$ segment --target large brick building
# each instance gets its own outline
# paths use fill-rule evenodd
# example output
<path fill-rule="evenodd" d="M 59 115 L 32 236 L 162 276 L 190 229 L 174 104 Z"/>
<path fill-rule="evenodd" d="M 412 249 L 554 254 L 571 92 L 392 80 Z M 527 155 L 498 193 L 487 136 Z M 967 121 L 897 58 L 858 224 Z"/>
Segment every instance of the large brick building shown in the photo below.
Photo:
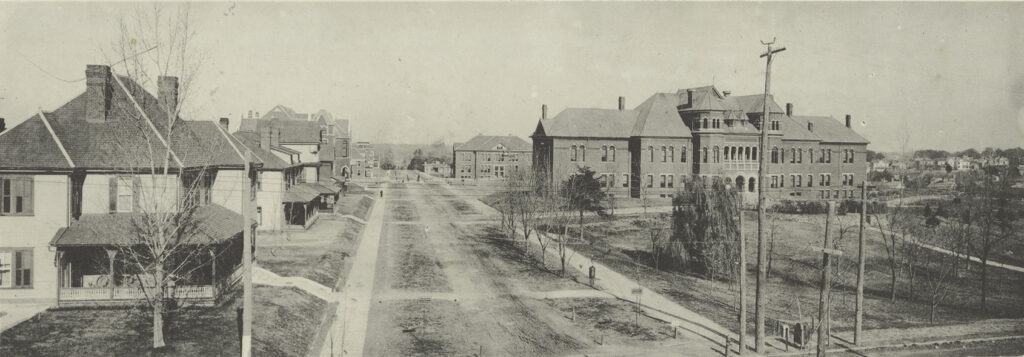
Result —
<path fill-rule="evenodd" d="M 517 136 L 493 136 L 479 135 L 464 143 L 453 146 L 454 178 L 478 180 L 500 179 L 505 177 L 507 173 L 519 170 L 528 170 L 531 165 L 531 147 L 529 143 Z"/>
<path fill-rule="evenodd" d="M 675 93 L 656 93 L 634 109 L 627 110 L 621 96 L 618 109 L 568 108 L 552 118 L 546 117 L 546 105 L 542 110 L 542 116 L 532 137 L 535 169 L 550 182 L 562 181 L 581 167 L 589 167 L 597 173 L 610 193 L 638 197 L 642 194 L 667 197 L 676 191 L 689 176 L 728 178 L 734 186 L 742 186 L 748 202 L 756 197 L 758 168 L 758 147 L 763 104 L 763 95 L 734 96 L 710 86 L 680 90 Z M 769 165 L 767 174 L 769 199 L 838 199 L 854 197 L 855 186 L 864 180 L 866 173 L 866 147 L 869 142 L 851 129 L 851 117 L 847 115 L 845 124 L 829 117 L 795 115 L 792 103 L 783 110 L 773 99 L 769 99 L 768 142 Z"/>

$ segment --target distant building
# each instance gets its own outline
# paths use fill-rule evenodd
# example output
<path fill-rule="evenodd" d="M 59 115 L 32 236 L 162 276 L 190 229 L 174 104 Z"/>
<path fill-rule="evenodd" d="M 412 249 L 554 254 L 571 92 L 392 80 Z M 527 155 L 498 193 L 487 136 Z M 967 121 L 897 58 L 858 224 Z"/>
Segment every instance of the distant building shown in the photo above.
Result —
<path fill-rule="evenodd" d="M 243 118 L 243 130 L 253 132 L 252 122 L 246 121 L 254 119 L 273 121 L 291 121 L 312 122 L 317 124 L 323 132 L 318 134 L 322 139 L 318 151 L 320 160 L 323 164 L 317 169 L 321 170 L 320 177 L 337 181 L 345 181 L 350 175 L 350 155 L 351 133 L 348 119 L 336 119 L 332 113 L 322 109 L 313 114 L 299 113 L 289 107 L 282 105 L 277 105 L 260 117 L 259 112 L 249 111 L 247 116 Z"/>
<path fill-rule="evenodd" d="M 362 141 L 354 143 L 354 154 L 351 160 L 352 177 L 356 179 L 371 178 L 376 177 L 375 172 L 379 170 L 380 164 L 378 154 L 374 149 L 371 143 L 366 141 Z"/>
<path fill-rule="evenodd" d="M 532 153 L 530 144 L 521 138 L 514 136 L 493 136 L 479 135 L 466 142 L 453 147 L 454 178 L 480 180 L 500 179 L 506 177 L 506 174 L 519 170 L 527 170 L 531 169 Z"/>
<path fill-rule="evenodd" d="M 589 167 L 596 172 L 610 193 L 633 197 L 644 195 L 671 196 L 692 174 L 702 178 L 722 178 L 743 191 L 748 202 L 756 199 L 758 168 L 758 150 L 764 95 L 732 96 L 711 86 L 680 90 L 674 93 L 656 93 L 633 109 L 625 109 L 624 98 L 620 97 L 618 109 L 568 108 L 552 118 L 547 118 L 545 105 L 533 137 L 534 169 L 553 184 L 562 181 L 582 167 Z M 775 199 L 837 199 L 854 197 L 855 186 L 865 180 L 867 140 L 852 130 L 851 117 L 847 115 L 845 124 L 830 117 L 794 115 L 792 103 L 784 110 L 770 98 L 768 126 L 769 169 L 767 186 Z"/>
<path fill-rule="evenodd" d="M 451 172 L 450 165 L 440 160 L 435 159 L 429 162 L 424 163 L 424 172 L 430 175 L 437 176 L 437 177 L 446 178 L 451 176 Z"/>

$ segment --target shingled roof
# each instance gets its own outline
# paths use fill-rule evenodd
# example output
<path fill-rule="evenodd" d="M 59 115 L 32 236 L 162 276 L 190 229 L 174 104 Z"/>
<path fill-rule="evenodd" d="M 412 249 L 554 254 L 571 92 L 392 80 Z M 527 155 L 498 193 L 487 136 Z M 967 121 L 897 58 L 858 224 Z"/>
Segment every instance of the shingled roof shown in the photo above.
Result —
<path fill-rule="evenodd" d="M 680 94 L 664 93 L 656 93 L 643 102 L 635 109 L 638 113 L 630 135 L 642 137 L 692 137 L 691 133 L 689 129 L 686 125 L 681 125 L 682 121 L 677 108 L 680 98 Z"/>
<path fill-rule="evenodd" d="M 256 133 L 248 132 L 237 132 L 231 135 L 236 138 L 244 147 L 249 149 L 257 159 L 261 161 L 263 165 L 263 169 L 277 171 L 297 165 L 293 165 L 285 161 L 278 157 L 269 150 L 260 147 L 259 139 Z"/>
<path fill-rule="evenodd" d="M 100 214 L 82 214 L 78 220 L 73 220 L 68 227 L 59 229 L 49 244 L 58 247 L 89 246 L 123 246 L 137 244 L 142 244 L 135 228 L 137 220 L 143 216 L 138 213 L 104 213 Z M 196 219 L 196 226 L 188 239 L 188 245 L 204 245 L 213 244 L 225 241 L 242 234 L 243 216 L 217 204 L 211 204 L 197 207 L 193 214 Z M 256 224 L 255 221 L 250 220 L 250 224 Z"/>
<path fill-rule="evenodd" d="M 279 142 L 283 144 L 315 144 L 320 143 L 320 132 L 321 128 L 319 123 L 310 121 L 272 119 L 242 119 L 238 132 L 249 132 L 258 133 L 266 128 L 275 129 L 280 129 L 280 135 Z"/>
<path fill-rule="evenodd" d="M 460 151 L 488 151 L 495 150 L 496 146 L 500 145 L 511 151 L 532 151 L 532 145 L 517 136 L 494 136 L 478 135 L 465 143 L 456 147 L 455 150 Z"/>
<path fill-rule="evenodd" d="M 822 142 L 835 143 L 869 144 L 869 141 L 837 120 L 831 117 L 817 116 L 798 116 L 794 118 L 813 123 L 813 129 L 812 133 L 819 138 Z"/>
<path fill-rule="evenodd" d="M 585 137 L 624 138 L 629 137 L 639 112 L 635 110 L 624 110 L 585 108 L 567 108 L 554 117 L 541 120 L 538 125 L 538 133 L 548 136 L 559 137 Z"/>
<path fill-rule="evenodd" d="M 132 170 L 162 165 L 170 147 L 171 167 L 176 168 L 212 165 L 243 165 L 243 160 L 212 121 L 186 121 L 179 118 L 169 122 L 168 115 L 158 103 L 157 98 L 128 77 L 111 75 L 109 79 L 109 107 L 101 121 L 86 121 L 87 93 L 82 93 L 51 112 L 37 114 L 0 136 L 0 168 L 15 168 L 63 169 L 72 166 L 87 169 Z M 61 146 L 67 151 L 70 164 L 60 151 Z M 46 124 L 53 130 L 51 136 Z M 135 103 L 142 108 L 141 114 Z"/>

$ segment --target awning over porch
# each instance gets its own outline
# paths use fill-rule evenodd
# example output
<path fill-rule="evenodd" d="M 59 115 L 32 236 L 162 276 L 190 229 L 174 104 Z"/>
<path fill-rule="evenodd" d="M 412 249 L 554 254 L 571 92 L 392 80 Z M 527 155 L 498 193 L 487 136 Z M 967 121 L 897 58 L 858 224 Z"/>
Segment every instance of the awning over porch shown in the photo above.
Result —
<path fill-rule="evenodd" d="M 104 213 L 102 214 L 82 214 L 79 220 L 72 222 L 70 226 L 59 230 L 50 242 L 50 246 L 61 247 L 90 246 L 122 246 L 134 244 L 140 244 L 139 231 L 136 227 L 137 223 L 144 222 L 144 216 L 139 213 Z M 203 245 L 221 243 L 241 234 L 243 217 L 237 213 L 217 204 L 211 204 L 196 208 L 194 214 L 196 224 L 194 228 L 188 228 L 192 232 L 190 244 Z M 251 221 L 251 225 L 256 225 L 256 221 Z"/>
<path fill-rule="evenodd" d="M 281 200 L 286 203 L 300 202 L 304 203 L 309 202 L 318 197 L 320 193 L 319 190 L 306 186 L 309 184 L 296 184 L 298 185 L 293 185 L 286 190 Z"/>

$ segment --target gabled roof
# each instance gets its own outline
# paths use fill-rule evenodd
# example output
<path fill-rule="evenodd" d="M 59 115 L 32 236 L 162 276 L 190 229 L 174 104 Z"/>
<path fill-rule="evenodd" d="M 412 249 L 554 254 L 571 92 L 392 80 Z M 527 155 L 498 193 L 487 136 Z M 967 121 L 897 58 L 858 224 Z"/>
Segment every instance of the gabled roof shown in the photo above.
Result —
<path fill-rule="evenodd" d="M 38 114 L 0 136 L 0 167 L 68 168 L 67 158 L 60 162 L 54 160 L 54 148 L 62 155 L 59 148 L 63 147 L 76 168 L 90 169 L 133 170 L 148 168 L 152 165 L 162 166 L 165 157 L 170 154 L 172 168 L 193 167 L 209 165 L 243 165 L 243 160 L 220 133 L 213 122 L 203 121 L 168 120 L 169 116 L 158 103 L 156 97 L 127 77 L 112 74 L 110 78 L 110 105 L 103 122 L 87 122 L 86 117 L 86 94 L 82 93 L 51 112 L 44 112 L 45 124 Z M 53 131 L 53 136 L 46 130 L 46 123 Z M 136 106 L 143 108 L 141 113 Z"/>
<path fill-rule="evenodd" d="M 271 120 L 265 119 L 242 119 L 240 125 L 238 132 L 249 132 L 258 133 L 266 128 L 269 129 L 280 129 L 280 135 L 279 142 L 283 144 L 313 144 L 320 143 L 320 134 L 321 126 L 315 121 L 284 120 L 276 119 Z"/>
<path fill-rule="evenodd" d="M 758 114 L 763 113 L 764 94 L 756 94 L 754 95 L 736 96 L 726 97 L 735 102 L 738 108 L 749 114 Z M 776 102 L 773 95 L 769 95 L 769 113 L 786 113 Z"/>
<path fill-rule="evenodd" d="M 532 145 L 528 143 L 524 140 L 516 136 L 494 136 L 478 135 L 465 143 L 456 147 L 455 150 L 460 151 L 490 151 L 495 150 L 499 145 L 509 151 L 532 151 Z"/>
<path fill-rule="evenodd" d="M 141 244 L 138 232 L 134 229 L 136 220 L 140 217 L 139 213 L 104 213 L 100 214 L 82 214 L 78 220 L 73 220 L 68 227 L 59 229 L 49 244 L 58 247 L 83 246 L 122 246 L 134 244 Z M 211 204 L 196 208 L 194 215 L 197 223 L 189 238 L 187 245 L 206 245 L 222 242 L 242 233 L 243 217 L 237 213 L 217 204 Z M 255 224 L 255 220 L 250 223 Z"/>
<path fill-rule="evenodd" d="M 266 170 L 279 170 L 293 166 L 295 166 L 283 160 L 275 155 L 270 151 L 260 147 L 259 139 L 255 133 L 247 132 L 237 132 L 231 136 L 233 136 L 243 145 L 251 151 L 263 164 L 263 168 Z"/>
<path fill-rule="evenodd" d="M 639 112 L 635 110 L 624 110 L 585 108 L 567 108 L 554 117 L 541 120 L 538 126 L 547 136 L 556 137 L 594 137 L 617 138 L 628 138 L 632 130 Z"/>
<path fill-rule="evenodd" d="M 270 120 L 300 120 L 305 121 L 309 119 L 309 114 L 303 113 L 298 113 L 290 107 L 278 104 L 270 110 L 264 113 L 264 115 L 259 119 Z"/>
<path fill-rule="evenodd" d="M 808 130 L 807 121 L 805 117 L 793 117 L 785 116 L 780 121 L 781 131 L 783 135 L 783 140 L 815 141 L 821 141 L 820 137 L 809 131 Z"/>
<path fill-rule="evenodd" d="M 679 105 L 682 111 L 726 111 L 739 110 L 734 101 L 723 95 L 713 86 L 704 86 L 702 87 L 684 89 L 677 91 Z M 689 91 L 693 91 L 693 103 L 689 102 Z"/>
<path fill-rule="evenodd" d="M 691 133 L 688 127 L 684 125 L 678 111 L 677 107 L 679 100 L 679 94 L 666 93 L 656 93 L 634 109 L 638 114 L 630 135 L 641 137 L 691 137 Z"/>
<path fill-rule="evenodd" d="M 820 138 L 822 142 L 837 143 L 862 144 L 869 144 L 869 141 L 849 128 L 847 128 L 844 124 L 833 118 L 820 116 L 800 116 L 795 118 L 811 122 L 813 125 L 813 134 Z"/>
<path fill-rule="evenodd" d="M 61 152 L 53 135 L 47 129 L 38 114 L 14 127 L 0 133 L 0 168 L 26 169 L 31 168 L 66 169 L 70 170 L 71 166 Z"/>

